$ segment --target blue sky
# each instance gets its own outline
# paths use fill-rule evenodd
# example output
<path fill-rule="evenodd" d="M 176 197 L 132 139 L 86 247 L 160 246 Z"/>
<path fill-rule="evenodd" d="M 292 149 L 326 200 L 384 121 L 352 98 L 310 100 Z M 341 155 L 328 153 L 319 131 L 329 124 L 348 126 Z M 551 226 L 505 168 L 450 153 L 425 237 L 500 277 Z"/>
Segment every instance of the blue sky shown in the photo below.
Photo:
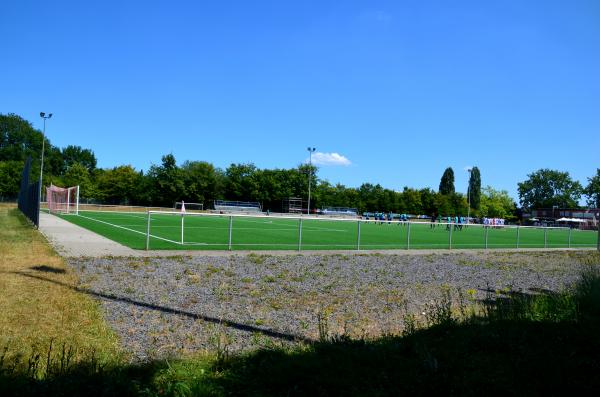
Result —
<path fill-rule="evenodd" d="M 455 168 L 457 190 L 466 191 L 467 166 L 476 165 L 481 169 L 483 184 L 507 190 L 515 197 L 517 184 L 530 172 L 543 167 L 565 170 L 584 183 L 600 164 L 600 1 L 551 1 L 268 1 L 94 1 L 22 1 L 3 2 L 0 8 L 0 34 L 3 39 L 0 66 L 0 113 L 17 113 L 40 127 L 39 111 L 55 113 L 48 125 L 49 138 L 57 146 L 73 144 L 94 149 L 102 168 L 127 163 L 144 170 L 171 151 L 178 160 L 207 160 L 222 168 L 233 162 L 252 162 L 261 167 L 294 167 L 307 158 L 306 146 L 313 146 L 335 165 L 321 165 L 319 176 L 354 187 L 368 181 L 392 188 L 437 186 L 446 166 Z"/>

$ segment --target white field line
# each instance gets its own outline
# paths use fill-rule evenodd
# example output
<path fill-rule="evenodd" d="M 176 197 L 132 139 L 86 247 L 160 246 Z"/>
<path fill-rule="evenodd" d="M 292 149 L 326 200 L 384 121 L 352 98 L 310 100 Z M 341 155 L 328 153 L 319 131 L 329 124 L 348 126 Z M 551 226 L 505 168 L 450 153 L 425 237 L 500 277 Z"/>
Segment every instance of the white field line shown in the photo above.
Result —
<path fill-rule="evenodd" d="M 318 230 L 329 231 L 346 232 L 345 230 L 326 228 L 327 227 L 307 226 L 303 225 L 303 230 Z M 243 222 L 251 223 L 268 224 L 272 224 L 278 226 L 271 221 L 261 221 L 243 220 Z M 284 225 L 295 228 L 290 230 L 297 230 L 297 222 L 291 222 Z M 236 229 L 253 230 L 257 230 L 259 229 L 242 228 L 233 228 Z M 289 230 L 287 229 L 272 229 L 275 230 Z"/>
<path fill-rule="evenodd" d="M 292 231 L 297 232 L 299 227 L 289 228 L 272 228 L 264 229 L 266 228 L 244 227 L 235 227 L 231 230 L 236 231 L 242 230 L 270 232 Z M 307 227 L 303 227 L 303 231 L 313 231 L 334 232 L 347 233 L 348 230 L 333 229 L 321 228 Z M 185 230 L 194 229 L 226 230 L 228 230 L 228 227 L 195 226 L 191 226 L 185 225 Z M 154 225 L 153 223 L 152 228 L 170 228 L 179 230 L 181 229 L 181 225 Z M 132 224 L 130 225 L 121 225 L 124 227 L 133 227 L 141 225 Z"/>
<path fill-rule="evenodd" d="M 95 213 L 110 214 L 115 216 L 115 217 L 116 218 L 109 217 L 104 219 L 122 219 L 117 217 L 116 216 L 122 215 L 120 216 L 124 217 L 131 218 L 136 218 L 146 220 L 148 216 L 140 216 L 140 212 L 124 212 L 110 211 L 112 212 L 104 211 L 97 211 L 83 210 L 79 210 L 79 212 Z"/>
<path fill-rule="evenodd" d="M 81 215 L 78 215 L 81 217 L 112 226 L 118 228 L 146 236 L 146 233 L 131 229 L 127 227 L 112 224 L 112 223 L 107 222 L 96 219 Z M 171 240 L 157 236 L 150 234 L 150 237 L 165 241 L 179 245 L 182 245 L 180 244 L 182 243 Z"/>

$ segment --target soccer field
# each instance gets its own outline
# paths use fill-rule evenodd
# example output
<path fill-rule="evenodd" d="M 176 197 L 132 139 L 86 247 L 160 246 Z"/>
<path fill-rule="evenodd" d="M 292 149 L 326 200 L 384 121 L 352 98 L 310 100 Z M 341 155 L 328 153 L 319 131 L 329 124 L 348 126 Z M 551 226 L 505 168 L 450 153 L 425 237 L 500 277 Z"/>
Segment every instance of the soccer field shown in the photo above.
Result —
<path fill-rule="evenodd" d="M 597 245 L 598 233 L 594 231 L 571 230 L 564 228 L 505 227 L 501 228 L 484 228 L 480 225 L 470 225 L 459 230 L 448 230 L 444 223 L 433 228 L 427 223 L 413 222 L 409 225 L 395 222 L 382 224 L 355 220 L 349 221 L 329 219 L 294 219 L 271 216 L 188 215 L 184 216 L 182 234 L 182 216 L 174 214 L 151 213 L 149 248 L 160 250 L 226 250 L 230 248 L 235 250 L 315 250 L 432 249 L 535 248 L 574 248 L 593 247 Z M 146 249 L 148 215 L 143 212 L 110 212 L 80 211 L 78 215 L 59 215 L 64 219 L 131 248 Z"/>

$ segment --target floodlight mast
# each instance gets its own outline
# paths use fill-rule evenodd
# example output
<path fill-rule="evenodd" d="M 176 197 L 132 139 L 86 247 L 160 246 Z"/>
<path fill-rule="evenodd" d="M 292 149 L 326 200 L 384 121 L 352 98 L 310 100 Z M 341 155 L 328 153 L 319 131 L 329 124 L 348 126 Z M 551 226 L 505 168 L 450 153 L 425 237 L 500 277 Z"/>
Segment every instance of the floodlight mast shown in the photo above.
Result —
<path fill-rule="evenodd" d="M 42 183 L 44 162 L 45 140 L 46 120 L 51 118 L 52 117 L 52 113 L 47 114 L 46 116 L 45 112 L 40 112 L 40 116 L 43 120 L 43 133 L 42 140 L 41 163 L 40 168 L 39 191 L 39 203 L 41 208 L 42 192 Z"/>
<path fill-rule="evenodd" d="M 308 189 L 308 193 L 307 214 L 310 215 L 310 211 L 311 191 L 312 169 L 312 154 L 315 152 L 316 148 L 312 147 L 313 148 L 309 147 L 307 149 L 309 153 L 309 178 L 308 183 L 309 181 Z"/>
<path fill-rule="evenodd" d="M 472 167 L 468 167 L 467 170 L 469 174 L 468 189 L 467 194 L 468 192 L 468 209 L 467 224 L 471 223 L 470 222 L 470 193 L 471 195 L 470 187 L 471 175 L 472 171 Z"/>

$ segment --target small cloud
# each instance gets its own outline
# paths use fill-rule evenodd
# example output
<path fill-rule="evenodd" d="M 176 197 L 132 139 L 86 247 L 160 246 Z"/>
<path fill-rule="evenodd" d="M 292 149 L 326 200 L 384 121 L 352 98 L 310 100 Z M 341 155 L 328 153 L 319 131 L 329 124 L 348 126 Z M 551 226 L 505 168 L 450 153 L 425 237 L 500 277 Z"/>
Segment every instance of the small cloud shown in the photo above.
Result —
<path fill-rule="evenodd" d="M 392 15 L 386 12 L 382 11 L 376 11 L 373 15 L 374 19 L 379 22 L 386 23 L 384 24 L 389 24 L 392 20 Z"/>
<path fill-rule="evenodd" d="M 313 164 L 317 165 L 330 166 L 347 166 L 351 165 L 351 161 L 344 156 L 337 153 L 327 153 L 317 152 L 312 155 L 312 160 Z M 308 164 L 309 160 L 307 157 L 306 161 Z"/>
<path fill-rule="evenodd" d="M 360 19 L 364 22 L 370 23 L 371 24 L 375 24 L 379 25 L 388 26 L 393 22 L 393 18 L 392 14 L 382 10 L 372 10 L 364 12 L 360 15 Z"/>

